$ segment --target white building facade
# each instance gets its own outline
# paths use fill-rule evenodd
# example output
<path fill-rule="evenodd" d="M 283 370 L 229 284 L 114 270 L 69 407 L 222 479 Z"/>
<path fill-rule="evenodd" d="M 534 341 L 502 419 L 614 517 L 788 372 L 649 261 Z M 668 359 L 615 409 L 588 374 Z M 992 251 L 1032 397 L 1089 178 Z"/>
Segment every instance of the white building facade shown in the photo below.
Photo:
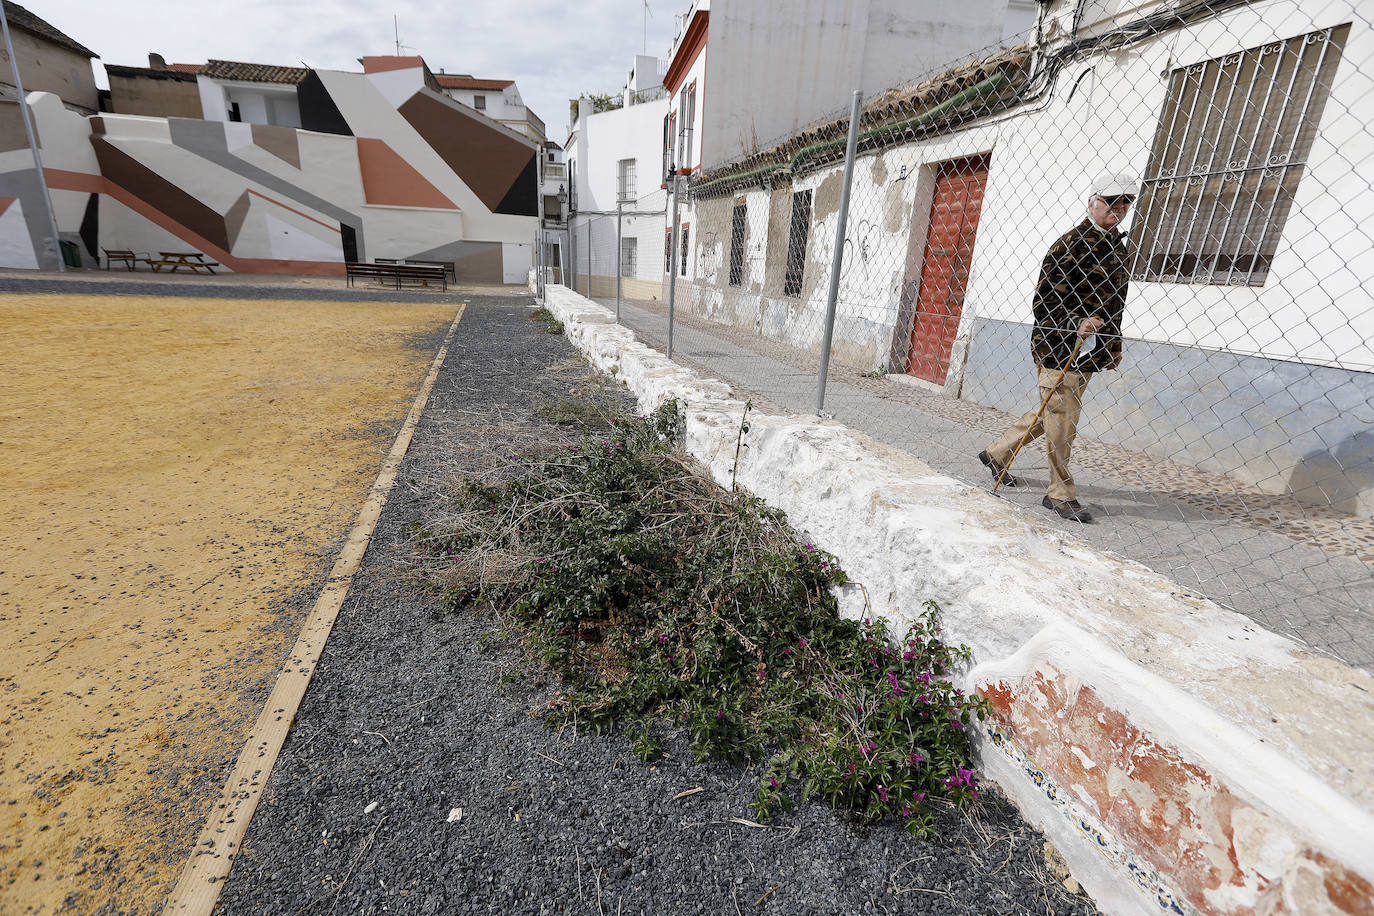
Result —
<path fill-rule="evenodd" d="M 664 84 L 669 93 L 669 108 L 663 128 L 664 164 L 686 178 L 757 152 L 820 118 L 847 110 L 854 89 L 873 94 L 922 76 L 960 56 L 995 44 L 1034 25 L 1034 3 L 1015 0 L 971 0 L 957 5 L 891 0 L 696 0 L 682 18 L 682 27 L 674 41 Z M 690 249 L 695 217 L 690 205 L 680 209 L 675 270 L 680 277 L 694 278 Z"/>
<path fill-rule="evenodd" d="M 447 74 L 441 71 L 435 77 L 442 91 L 451 98 L 480 112 L 484 115 L 529 138 L 541 142 L 546 139 L 545 123 L 525 105 L 514 80 L 476 78 L 466 74 Z"/>
<path fill-rule="evenodd" d="M 659 85 L 653 83 L 664 68 L 660 60 L 639 55 L 622 94 L 622 108 L 593 114 L 591 100 L 580 99 L 566 148 L 571 194 L 572 273 L 578 290 L 595 297 L 613 297 L 619 268 L 621 292 L 626 298 L 655 299 L 662 297 L 665 195 L 662 178 L 662 126 L 668 102 Z"/>
<path fill-rule="evenodd" d="M 1087 392 L 1081 435 L 1188 465 L 1276 496 L 1293 497 L 1322 511 L 1374 516 L 1374 436 L 1364 418 L 1374 399 L 1374 258 L 1362 216 L 1374 212 L 1374 134 L 1361 110 L 1373 87 L 1374 29 L 1352 0 L 1213 4 L 1180 23 L 1163 4 L 1058 1 L 1045 5 L 1043 59 L 1072 44 L 1115 34 L 1118 48 L 1067 55 L 1047 87 L 959 128 L 863 153 L 856 163 L 833 348 L 836 361 L 871 372 L 876 367 L 948 395 L 1018 414 L 1035 384 L 1029 344 L 1033 296 L 1042 258 L 1055 239 L 1085 217 L 1088 182 L 1102 171 L 1128 172 L 1143 179 L 1142 195 L 1125 227 L 1136 248 L 1124 317 L 1125 359 L 1119 371 L 1099 373 Z M 694 188 L 692 251 L 678 301 L 715 320 L 743 326 L 803 349 L 819 348 L 837 213 L 841 165 L 785 168 L 785 157 L 763 177 L 729 183 L 730 168 L 709 172 Z M 962 261 L 951 265 L 937 229 L 937 203 L 959 181 L 976 189 L 960 204 L 967 228 Z M 938 302 L 928 298 L 930 278 L 952 275 L 958 288 Z M 1027 50 L 1021 78 L 1029 81 L 1037 56 Z M 788 234 L 798 226 L 801 249 L 789 253 Z M 738 243 L 729 230 L 735 212 L 743 215 Z"/>

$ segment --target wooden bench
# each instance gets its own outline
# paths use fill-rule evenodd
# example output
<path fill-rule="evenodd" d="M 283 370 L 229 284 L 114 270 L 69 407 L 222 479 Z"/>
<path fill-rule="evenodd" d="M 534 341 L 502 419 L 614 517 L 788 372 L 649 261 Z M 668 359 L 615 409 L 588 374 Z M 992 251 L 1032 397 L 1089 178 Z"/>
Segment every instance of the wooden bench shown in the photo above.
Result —
<path fill-rule="evenodd" d="M 102 248 L 106 259 L 105 270 L 109 270 L 114 262 L 121 262 L 125 264 L 128 271 L 134 271 L 138 262 L 149 262 L 148 254 L 125 249 L 114 249 Z"/>
<path fill-rule="evenodd" d="M 438 266 L 443 267 L 449 280 L 456 282 L 456 268 L 454 262 L 448 261 L 417 259 L 399 259 L 376 257 L 373 262 L 377 264 L 398 264 L 428 266 Z"/>
<path fill-rule="evenodd" d="M 443 290 L 447 291 L 447 272 L 441 267 L 436 266 L 389 263 L 376 263 L 346 262 L 346 283 L 351 287 L 355 278 L 362 279 L 370 279 L 393 284 L 395 289 L 401 289 L 404 284 L 429 286 L 432 281 L 440 284 Z"/>
<path fill-rule="evenodd" d="M 404 263 L 412 265 L 439 266 L 444 268 L 449 280 L 456 282 L 456 268 L 454 262 L 450 261 L 411 259 L 406 259 Z"/>

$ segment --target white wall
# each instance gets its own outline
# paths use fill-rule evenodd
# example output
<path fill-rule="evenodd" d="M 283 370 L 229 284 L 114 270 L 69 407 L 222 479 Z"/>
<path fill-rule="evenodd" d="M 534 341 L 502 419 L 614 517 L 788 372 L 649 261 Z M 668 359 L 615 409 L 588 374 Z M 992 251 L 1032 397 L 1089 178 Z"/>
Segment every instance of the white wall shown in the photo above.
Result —
<path fill-rule="evenodd" d="M 953 60 L 1001 40 L 1008 0 L 964 0 L 958 3 L 915 3 L 910 0 L 714 0 L 710 8 L 709 35 L 706 50 L 706 127 L 701 137 L 703 160 L 708 169 L 752 151 L 756 140 L 764 147 L 827 114 L 845 112 L 854 89 L 872 94 L 943 68 Z"/>
<path fill-rule="evenodd" d="M 232 106 L 237 103 L 239 107 L 239 120 L 245 123 L 301 128 L 299 105 L 294 85 L 240 81 L 222 81 L 200 75 L 197 80 L 204 118 L 208 120 L 229 121 Z"/>
<path fill-rule="evenodd" d="M 579 210 L 615 211 L 617 201 L 618 162 L 623 159 L 636 159 L 637 195 L 642 197 L 659 192 L 660 178 L 662 120 L 666 112 L 667 100 L 658 100 L 579 118 L 575 142 L 567 151 L 567 160 L 575 163 Z M 626 201 L 626 209 L 636 209 L 635 203 Z"/>

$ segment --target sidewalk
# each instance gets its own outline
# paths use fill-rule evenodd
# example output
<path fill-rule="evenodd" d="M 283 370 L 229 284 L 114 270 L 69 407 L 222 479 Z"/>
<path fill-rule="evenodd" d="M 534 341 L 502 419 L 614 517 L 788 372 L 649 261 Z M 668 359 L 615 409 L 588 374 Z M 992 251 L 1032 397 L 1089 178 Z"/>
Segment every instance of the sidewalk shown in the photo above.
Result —
<path fill-rule="evenodd" d="M 1219 476 L 1081 437 L 1075 446 L 1074 466 L 1081 499 L 1093 509 L 1098 522 L 1084 526 L 1058 519 L 1039 505 L 1049 476 L 1044 450 L 1035 443 L 1018 458 L 1016 471 L 1030 486 L 997 491 L 1001 496 L 1095 546 L 1143 563 L 1192 591 L 1242 613 L 1265 628 L 1297 639 L 1348 664 L 1374 671 L 1374 622 L 1364 609 L 1374 607 L 1374 523 L 1269 495 Z M 1015 419 L 1002 411 L 955 399 L 887 378 L 866 376 L 832 363 L 824 410 L 835 419 L 967 483 L 990 488 L 990 478 L 975 455 Z M 677 309 L 674 333 L 674 360 L 734 386 L 739 396 L 789 412 L 805 414 L 815 411 L 818 359 L 811 354 L 737 328 L 711 323 Z M 666 305 L 655 302 L 622 302 L 621 320 L 642 342 L 664 351 L 667 337 Z M 614 310 L 613 298 L 598 302 Z"/>

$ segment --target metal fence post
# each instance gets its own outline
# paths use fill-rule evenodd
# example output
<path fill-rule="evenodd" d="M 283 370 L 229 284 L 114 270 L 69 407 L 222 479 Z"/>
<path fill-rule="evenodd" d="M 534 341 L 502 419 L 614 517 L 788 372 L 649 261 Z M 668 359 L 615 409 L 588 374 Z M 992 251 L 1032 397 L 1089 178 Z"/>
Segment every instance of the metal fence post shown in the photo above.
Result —
<path fill-rule="evenodd" d="M 592 299 L 591 288 L 592 258 L 593 238 L 593 220 L 590 216 L 587 221 L 587 269 L 585 293 L 586 298 Z"/>
<path fill-rule="evenodd" d="M 620 323 L 621 311 L 621 301 L 622 291 L 621 278 L 623 273 L 621 260 L 622 256 L 622 225 L 623 203 L 619 198 L 617 202 L 616 227 L 616 255 L 615 259 L 616 267 L 616 322 Z"/>
<path fill-rule="evenodd" d="M 56 262 L 56 269 L 60 272 L 65 272 L 65 262 L 51 198 L 39 149 L 28 109 L 25 93 L 17 59 L 14 54 L 7 17 L 2 6 L 0 6 L 0 29 L 3 29 L 3 39 L 8 61 L 11 63 L 18 100 L 18 105 L 34 164 L 35 174 L 44 205 L 49 230 L 52 236 L 52 247 Z"/>
<path fill-rule="evenodd" d="M 838 288 L 842 265 L 854 162 L 856 151 L 862 92 L 856 89 L 853 94 L 840 201 L 828 291 L 818 384 L 816 414 L 821 415 L 824 404 L 832 341 L 836 316 Z"/>
<path fill-rule="evenodd" d="M 672 182 L 672 205 L 671 209 L 669 255 L 667 262 L 669 270 L 668 319 L 667 344 L 667 357 L 671 360 L 673 353 L 673 344 L 675 293 L 679 241 L 678 212 L 679 201 L 678 192 L 678 176 L 674 173 L 671 178 Z"/>

